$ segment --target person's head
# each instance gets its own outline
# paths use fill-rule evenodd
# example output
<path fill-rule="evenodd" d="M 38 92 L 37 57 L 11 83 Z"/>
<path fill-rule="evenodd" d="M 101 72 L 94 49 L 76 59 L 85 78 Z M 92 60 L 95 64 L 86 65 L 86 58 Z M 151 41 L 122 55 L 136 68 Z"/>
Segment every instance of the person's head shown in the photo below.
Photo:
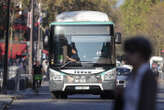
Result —
<path fill-rule="evenodd" d="M 76 54 L 76 50 L 74 49 L 72 49 L 72 54 Z"/>
<path fill-rule="evenodd" d="M 148 41 L 150 40 L 148 40 L 142 36 L 135 36 L 131 38 L 126 40 L 124 43 L 124 46 L 123 46 L 126 56 L 127 63 L 128 63 L 134 66 L 145 62 L 148 62 L 151 56 L 152 52 L 152 47 L 150 42 Z"/>

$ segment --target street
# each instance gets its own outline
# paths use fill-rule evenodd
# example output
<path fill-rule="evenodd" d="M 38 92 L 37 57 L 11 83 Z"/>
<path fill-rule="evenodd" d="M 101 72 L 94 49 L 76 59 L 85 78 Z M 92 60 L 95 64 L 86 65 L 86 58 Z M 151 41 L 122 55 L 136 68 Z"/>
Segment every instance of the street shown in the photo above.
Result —
<path fill-rule="evenodd" d="M 9 108 L 9 110 L 46 110 L 67 110 L 65 109 L 74 110 L 108 110 L 112 110 L 112 100 L 103 100 L 98 97 L 100 96 L 88 95 L 77 95 L 69 96 L 68 99 L 64 100 L 60 100 L 52 99 L 48 90 L 48 82 L 44 83 L 42 89 L 41 87 L 40 92 L 38 95 L 34 93 L 32 94 L 30 94 L 21 99 L 17 99 Z M 163 110 L 164 108 L 164 89 L 160 89 L 158 94 L 157 105 L 158 110 Z"/>

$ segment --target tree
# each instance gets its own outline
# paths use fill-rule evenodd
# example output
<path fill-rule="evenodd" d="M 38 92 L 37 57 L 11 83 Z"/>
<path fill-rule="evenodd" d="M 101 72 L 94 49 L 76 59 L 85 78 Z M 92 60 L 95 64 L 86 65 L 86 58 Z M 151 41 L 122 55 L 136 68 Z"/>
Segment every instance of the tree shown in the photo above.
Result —
<path fill-rule="evenodd" d="M 119 29 L 123 34 L 125 36 L 130 36 L 142 34 L 148 36 L 148 40 L 149 38 L 155 46 L 155 50 L 154 54 L 159 55 L 159 52 L 162 47 L 162 43 L 163 39 L 162 36 L 164 34 L 163 31 L 163 21 L 162 21 L 164 17 L 163 15 L 164 15 L 163 11 L 164 9 L 161 1 L 159 0 L 126 0 L 124 4 L 121 7 L 119 11 L 119 16 L 121 16 L 118 21 L 117 24 L 117 25 Z"/>
<path fill-rule="evenodd" d="M 55 20 L 55 16 L 60 13 L 66 11 L 73 11 L 82 10 L 86 10 L 101 11 L 107 13 L 111 18 L 112 19 L 116 18 L 113 15 L 113 10 L 112 6 L 116 3 L 116 0 L 42 0 L 43 8 L 43 9 L 47 10 L 48 15 L 46 21 L 47 19 L 49 23 Z"/>
<path fill-rule="evenodd" d="M 3 39 L 4 38 L 4 34 L 6 27 L 7 12 L 7 8 L 8 8 L 7 4 L 7 0 L 1 0 L 0 3 L 0 11 L 1 9 L 0 13 L 0 17 L 1 15 L 0 20 L 0 39 Z M 10 7 L 10 16 L 12 16 L 14 12 L 15 13 L 17 10 L 16 5 L 17 3 L 22 2 L 23 4 L 23 9 L 20 10 L 24 10 L 25 7 L 28 7 L 29 3 L 30 0 L 11 0 Z M 10 18 L 11 20 L 11 17 Z"/>
<path fill-rule="evenodd" d="M 7 12 L 6 14 L 7 8 L 7 2 L 5 0 L 1 0 L 3 1 L 0 1 L 0 11 L 1 9 L 0 14 L 1 18 L 0 19 L 0 38 L 1 40 L 4 36 L 4 32 L 6 27 L 6 22 L 5 21 L 7 18 Z"/>
<path fill-rule="evenodd" d="M 152 6 L 160 1 L 158 0 L 126 0 L 124 5 L 121 8 L 122 12 L 121 10 L 121 24 L 124 29 L 126 35 L 134 35 L 138 33 L 142 33 L 144 31 L 145 27 L 146 18 L 145 20 L 144 18 L 145 14 L 149 12 L 150 11 Z"/>
<path fill-rule="evenodd" d="M 153 44 L 157 47 L 155 48 L 155 52 L 157 55 L 161 55 L 160 54 L 161 49 L 164 49 L 164 36 L 163 38 L 164 34 L 164 18 L 163 20 L 164 16 L 164 2 L 161 2 L 152 7 L 151 11 L 148 13 L 147 13 L 145 18 L 146 20 L 146 29 L 147 35 L 151 36 L 151 38 L 153 42 Z"/>

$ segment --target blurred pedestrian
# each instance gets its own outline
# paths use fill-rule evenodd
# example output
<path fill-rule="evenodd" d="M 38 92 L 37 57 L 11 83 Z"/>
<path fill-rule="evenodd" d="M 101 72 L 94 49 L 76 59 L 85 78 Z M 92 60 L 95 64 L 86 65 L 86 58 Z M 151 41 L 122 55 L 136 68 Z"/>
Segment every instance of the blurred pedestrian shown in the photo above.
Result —
<path fill-rule="evenodd" d="M 21 74 L 25 74 L 25 71 L 23 67 L 23 63 L 20 63 L 16 72 L 16 80 L 15 78 L 16 82 L 16 89 L 15 87 L 16 91 L 18 91 L 20 90 L 20 86 Z"/>
<path fill-rule="evenodd" d="M 42 64 L 41 66 L 39 61 L 36 62 L 34 62 L 33 69 L 33 89 L 36 89 L 37 81 L 39 81 L 39 86 L 38 84 L 39 88 L 41 86 L 42 78 L 42 71 L 43 73 L 42 68 Z"/>
<path fill-rule="evenodd" d="M 157 62 L 153 62 L 152 66 L 152 70 L 155 75 L 156 79 L 157 80 L 158 80 L 159 74 L 159 68 Z"/>
<path fill-rule="evenodd" d="M 43 81 L 44 80 L 48 79 L 49 75 L 48 77 L 48 65 L 49 65 L 47 60 L 45 58 L 42 63 L 43 73 L 44 73 L 43 77 Z"/>
<path fill-rule="evenodd" d="M 155 76 L 149 66 L 149 59 L 151 55 L 152 51 L 152 48 L 150 43 L 148 40 L 141 36 L 136 36 L 134 37 L 129 39 L 125 41 L 124 45 L 124 49 L 126 56 L 127 63 L 131 64 L 133 66 L 133 70 L 130 75 L 127 82 L 127 86 L 124 90 L 120 90 L 120 88 L 117 92 L 116 99 L 114 107 L 114 110 L 155 110 L 156 108 L 156 97 L 157 87 L 157 83 L 155 79 Z"/>

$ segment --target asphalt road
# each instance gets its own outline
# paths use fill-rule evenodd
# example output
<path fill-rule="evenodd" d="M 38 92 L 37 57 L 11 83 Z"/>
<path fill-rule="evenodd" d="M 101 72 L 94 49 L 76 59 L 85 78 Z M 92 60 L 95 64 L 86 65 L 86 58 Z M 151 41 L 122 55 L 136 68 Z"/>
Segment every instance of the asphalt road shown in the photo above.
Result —
<path fill-rule="evenodd" d="M 48 91 L 48 87 L 46 86 L 45 86 L 41 88 L 41 91 L 38 96 L 34 93 L 32 93 L 22 99 L 16 100 L 9 108 L 9 110 L 112 110 L 112 105 L 113 101 L 111 100 L 103 100 L 98 97 L 100 96 L 88 95 L 77 95 L 69 96 L 68 99 L 64 100 L 57 100 L 51 99 L 51 97 Z M 160 89 L 159 96 L 158 94 L 157 106 L 157 110 L 164 110 L 164 89 Z"/>

